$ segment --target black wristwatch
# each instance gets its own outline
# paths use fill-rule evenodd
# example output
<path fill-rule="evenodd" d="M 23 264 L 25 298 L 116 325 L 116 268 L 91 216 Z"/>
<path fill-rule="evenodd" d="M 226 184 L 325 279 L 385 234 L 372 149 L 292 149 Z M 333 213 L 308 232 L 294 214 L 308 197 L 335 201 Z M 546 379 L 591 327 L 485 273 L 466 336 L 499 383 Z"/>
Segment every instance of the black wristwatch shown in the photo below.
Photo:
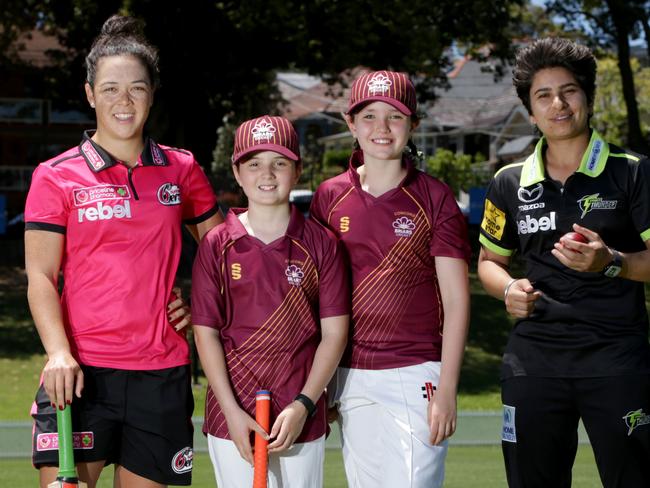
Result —
<path fill-rule="evenodd" d="M 602 274 L 610 278 L 616 277 L 622 272 L 623 262 L 621 254 L 618 251 L 611 249 L 613 256 L 612 261 L 603 268 Z"/>
<path fill-rule="evenodd" d="M 316 412 L 317 408 L 313 401 L 309 397 L 305 395 L 300 393 L 295 397 L 294 401 L 300 402 L 304 405 L 306 409 L 308 414 L 308 419 L 314 416 Z"/>

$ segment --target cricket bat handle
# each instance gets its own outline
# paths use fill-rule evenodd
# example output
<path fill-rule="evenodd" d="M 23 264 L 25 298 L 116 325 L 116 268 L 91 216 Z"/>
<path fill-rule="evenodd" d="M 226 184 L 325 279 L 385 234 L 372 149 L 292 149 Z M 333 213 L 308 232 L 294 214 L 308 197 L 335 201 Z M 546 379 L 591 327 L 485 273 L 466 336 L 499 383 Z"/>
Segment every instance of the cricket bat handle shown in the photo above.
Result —
<path fill-rule="evenodd" d="M 268 441 L 255 432 L 254 451 L 254 467 L 253 488 L 267 488 L 268 470 L 268 453 L 267 449 Z M 266 390 L 260 390 L 256 392 L 256 422 L 267 432 L 269 432 L 270 424 L 271 391 Z"/>

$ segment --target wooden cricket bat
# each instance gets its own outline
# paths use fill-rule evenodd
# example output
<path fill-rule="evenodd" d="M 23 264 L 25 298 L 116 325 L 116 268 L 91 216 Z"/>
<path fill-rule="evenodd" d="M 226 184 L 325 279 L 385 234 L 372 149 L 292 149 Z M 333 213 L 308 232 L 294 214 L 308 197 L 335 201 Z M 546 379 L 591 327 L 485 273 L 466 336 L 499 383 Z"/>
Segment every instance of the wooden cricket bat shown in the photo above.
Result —
<path fill-rule="evenodd" d="M 268 453 L 267 449 L 268 441 L 263 438 L 257 433 L 255 433 L 254 450 L 254 467 L 253 488 L 267 488 L 268 474 Z M 267 390 L 260 390 L 256 392 L 256 422 L 267 432 L 269 432 L 270 426 L 270 418 L 271 392 Z"/>
<path fill-rule="evenodd" d="M 58 452 L 59 454 L 59 467 L 57 479 L 48 485 L 48 488 L 87 488 L 86 483 L 78 480 L 75 466 L 72 433 L 71 406 L 66 406 L 63 410 L 57 409 Z"/>

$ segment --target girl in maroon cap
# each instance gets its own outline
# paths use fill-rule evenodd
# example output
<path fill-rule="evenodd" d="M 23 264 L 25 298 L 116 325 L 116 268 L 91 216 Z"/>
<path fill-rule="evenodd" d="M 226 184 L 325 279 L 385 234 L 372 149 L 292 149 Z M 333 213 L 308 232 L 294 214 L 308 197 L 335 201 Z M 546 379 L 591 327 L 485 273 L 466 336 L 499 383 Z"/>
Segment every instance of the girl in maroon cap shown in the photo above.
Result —
<path fill-rule="evenodd" d="M 207 397 L 204 429 L 219 486 L 251 488 L 253 476 L 250 435 L 254 431 L 269 438 L 269 487 L 311 488 L 322 486 L 325 432 L 327 428 L 324 390 L 341 358 L 348 335 L 349 297 L 348 276 L 341 245 L 333 234 L 314 221 L 305 219 L 299 210 L 289 204 L 289 192 L 298 180 L 301 168 L 297 135 L 290 122 L 282 117 L 263 116 L 243 123 L 236 131 L 232 170 L 248 199 L 248 209 L 231 209 L 224 223 L 212 230 L 201 243 L 193 271 L 192 311 L 197 348 L 211 387 Z M 255 398 L 257 390 L 269 390 L 271 394 L 271 429 L 268 435 L 255 421 Z"/>
<path fill-rule="evenodd" d="M 468 325 L 469 299 L 467 265 L 470 253 L 465 222 L 450 189 L 438 180 L 419 171 L 414 164 L 410 138 L 417 125 L 415 89 L 407 76 L 401 73 L 380 71 L 362 75 L 352 85 L 346 122 L 357 142 L 348 171 L 323 183 L 315 194 L 311 210 L 313 216 L 336 233 L 345 245 L 350 257 L 353 285 L 352 308 L 352 338 L 331 388 L 331 399 L 338 404 L 342 434 L 344 462 L 349 485 L 367 487 L 442 487 L 448 438 L 456 428 L 456 393 Z"/>

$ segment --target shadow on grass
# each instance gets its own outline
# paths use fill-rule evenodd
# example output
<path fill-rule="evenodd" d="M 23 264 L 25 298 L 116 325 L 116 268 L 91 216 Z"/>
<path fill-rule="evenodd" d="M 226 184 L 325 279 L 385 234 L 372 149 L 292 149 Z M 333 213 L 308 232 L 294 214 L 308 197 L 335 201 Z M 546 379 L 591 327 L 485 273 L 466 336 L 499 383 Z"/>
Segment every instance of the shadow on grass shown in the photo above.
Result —
<path fill-rule="evenodd" d="M 21 358 L 43 353 L 43 349 L 29 311 L 26 294 L 27 282 L 23 269 L 11 266 L 0 266 L 0 357 L 7 358 Z"/>

